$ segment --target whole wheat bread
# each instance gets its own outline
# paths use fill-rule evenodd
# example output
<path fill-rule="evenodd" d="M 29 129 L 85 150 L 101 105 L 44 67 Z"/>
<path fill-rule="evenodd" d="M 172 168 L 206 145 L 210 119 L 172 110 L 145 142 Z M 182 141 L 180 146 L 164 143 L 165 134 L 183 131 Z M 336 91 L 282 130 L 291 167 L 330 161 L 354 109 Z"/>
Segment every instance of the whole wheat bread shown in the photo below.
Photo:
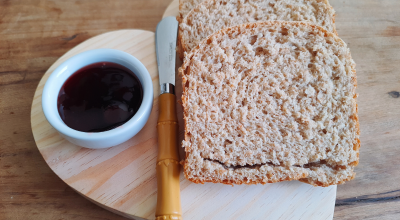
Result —
<path fill-rule="evenodd" d="M 241 24 L 252 22 L 272 20 L 297 21 L 307 21 L 323 27 L 329 31 L 336 33 L 334 21 L 335 12 L 327 0 L 206 0 L 202 2 L 199 0 L 193 0 L 182 3 L 188 7 L 182 7 L 181 12 L 181 16 L 187 15 L 183 17 L 179 26 L 179 30 L 178 51 L 182 59 L 184 55 L 184 52 L 188 52 L 198 44 L 198 43 L 209 35 L 221 29 Z M 188 12 L 187 10 L 195 5 L 197 6 Z"/>
<path fill-rule="evenodd" d="M 305 22 L 271 21 L 245 24 L 220 30 L 204 40 L 186 56 L 181 68 L 183 92 L 182 101 L 184 112 L 185 138 L 182 144 L 185 149 L 184 173 L 186 178 L 197 183 L 209 182 L 231 184 L 244 184 L 270 183 L 288 180 L 298 180 L 317 186 L 326 186 L 343 183 L 354 178 L 354 167 L 358 164 L 360 147 L 356 97 L 356 79 L 355 64 L 345 43 L 335 35 L 318 26 Z"/>
<path fill-rule="evenodd" d="M 177 21 L 180 23 L 189 12 L 199 4 L 205 0 L 179 0 L 179 13 L 177 17 Z"/>

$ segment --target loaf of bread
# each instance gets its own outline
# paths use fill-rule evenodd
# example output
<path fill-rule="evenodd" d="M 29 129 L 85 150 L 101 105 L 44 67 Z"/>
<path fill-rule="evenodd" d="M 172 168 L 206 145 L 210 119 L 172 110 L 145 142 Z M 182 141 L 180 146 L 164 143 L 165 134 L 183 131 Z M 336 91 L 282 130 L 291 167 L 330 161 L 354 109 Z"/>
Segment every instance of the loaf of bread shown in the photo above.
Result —
<path fill-rule="evenodd" d="M 202 2 L 199 0 L 193 0 L 182 3 L 181 16 L 187 15 L 180 21 L 179 30 L 178 51 L 181 58 L 184 56 L 184 52 L 188 52 L 197 45 L 202 40 L 211 34 L 221 29 L 241 24 L 252 22 L 273 20 L 296 21 L 307 21 L 323 27 L 330 32 L 336 33 L 334 21 L 334 11 L 327 0 L 206 0 Z M 196 6 L 189 12 L 189 8 Z"/>
<path fill-rule="evenodd" d="M 186 56 L 183 64 L 179 71 L 182 76 L 183 95 L 182 102 L 184 113 L 185 138 L 182 144 L 185 149 L 184 173 L 186 178 L 196 183 L 209 182 L 231 184 L 243 184 L 271 183 L 289 180 L 298 180 L 317 186 L 326 186 L 343 183 L 354 178 L 354 167 L 358 164 L 360 143 L 356 98 L 356 79 L 355 64 L 345 43 L 336 35 L 316 25 L 306 22 L 270 21 L 244 24 L 220 30 L 204 40 Z"/>

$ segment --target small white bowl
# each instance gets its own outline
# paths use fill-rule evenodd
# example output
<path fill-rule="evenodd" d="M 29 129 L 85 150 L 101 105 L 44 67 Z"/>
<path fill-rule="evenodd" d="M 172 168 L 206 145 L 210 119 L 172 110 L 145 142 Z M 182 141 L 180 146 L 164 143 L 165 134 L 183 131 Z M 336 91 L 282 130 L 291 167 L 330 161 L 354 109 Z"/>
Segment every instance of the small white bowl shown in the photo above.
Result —
<path fill-rule="evenodd" d="M 42 108 L 45 116 L 49 123 L 65 138 L 72 143 L 83 147 L 95 149 L 111 147 L 122 143 L 128 140 L 138 133 L 145 125 L 151 113 L 153 102 L 153 89 L 152 80 L 148 71 L 140 61 L 131 55 L 122 51 L 111 49 L 96 49 L 80 53 L 72 57 L 63 63 L 54 70 L 46 82 L 42 96 Z M 102 132 L 83 132 L 75 130 L 67 126 L 60 117 L 57 107 L 57 101 L 59 92 L 65 81 L 74 73 L 78 70 L 88 65 L 100 62 L 113 62 L 124 66 L 131 70 L 138 78 L 142 84 L 143 92 L 143 98 L 141 106 L 133 117 L 128 121 L 122 125 L 114 129 Z"/>

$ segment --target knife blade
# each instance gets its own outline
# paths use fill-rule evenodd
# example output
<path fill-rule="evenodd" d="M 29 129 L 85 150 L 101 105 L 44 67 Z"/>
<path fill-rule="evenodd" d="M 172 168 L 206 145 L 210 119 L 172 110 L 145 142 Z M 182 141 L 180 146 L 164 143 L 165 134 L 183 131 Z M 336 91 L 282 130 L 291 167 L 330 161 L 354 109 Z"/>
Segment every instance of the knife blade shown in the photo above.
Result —
<path fill-rule="evenodd" d="M 159 116 L 157 125 L 158 139 L 158 154 L 156 166 L 157 186 L 157 196 L 156 219 L 171 219 L 182 220 L 182 213 L 180 199 L 180 180 L 179 182 L 180 170 L 178 148 L 178 122 L 176 112 L 176 97 L 174 93 L 175 77 L 175 51 L 177 35 L 178 23 L 174 17 L 166 17 L 157 25 L 156 32 L 156 50 L 160 84 L 161 90 L 159 98 Z"/>
<path fill-rule="evenodd" d="M 168 92 L 174 94 L 174 91 L 168 91 L 172 88 L 173 89 L 175 85 L 175 66 L 176 52 L 175 50 L 177 38 L 178 22 L 175 17 L 170 16 L 165 18 L 160 22 L 158 24 L 156 30 L 156 48 L 157 60 L 159 75 L 159 81 L 161 89 L 161 94 Z"/>

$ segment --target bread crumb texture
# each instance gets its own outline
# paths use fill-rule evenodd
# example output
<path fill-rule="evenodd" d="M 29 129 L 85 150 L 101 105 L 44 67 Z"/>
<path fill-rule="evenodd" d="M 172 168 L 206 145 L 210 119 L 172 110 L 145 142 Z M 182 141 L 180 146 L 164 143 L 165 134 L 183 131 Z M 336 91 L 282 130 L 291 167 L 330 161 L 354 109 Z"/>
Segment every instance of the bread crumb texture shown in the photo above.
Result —
<path fill-rule="evenodd" d="M 342 183 L 355 177 L 354 168 L 358 163 L 360 142 L 356 98 L 356 81 L 355 64 L 345 43 L 335 35 L 318 26 L 303 22 L 270 21 L 245 24 L 221 30 L 211 35 L 185 57 L 184 63 L 180 70 L 183 86 L 182 104 L 184 109 L 185 137 L 183 143 L 186 153 L 184 171 L 186 178 L 196 183 L 213 182 L 232 184 L 272 183 L 287 180 L 299 180 L 317 186 L 326 186 Z"/>
<path fill-rule="evenodd" d="M 327 0 L 207 0 L 200 3 L 199 1 L 186 1 L 181 4 L 195 6 L 181 21 L 179 33 L 180 45 L 182 48 L 180 52 L 181 58 L 184 52 L 188 52 L 196 46 L 205 38 L 211 34 L 221 29 L 242 24 L 251 22 L 275 20 L 290 21 L 307 21 L 323 27 L 329 31 L 336 33 L 334 22 L 334 11 Z M 186 13 L 184 8 L 182 13 Z"/>
<path fill-rule="evenodd" d="M 179 16 L 178 14 L 177 19 L 180 23 L 186 15 L 194 8 L 202 2 L 205 0 L 179 0 Z"/>

